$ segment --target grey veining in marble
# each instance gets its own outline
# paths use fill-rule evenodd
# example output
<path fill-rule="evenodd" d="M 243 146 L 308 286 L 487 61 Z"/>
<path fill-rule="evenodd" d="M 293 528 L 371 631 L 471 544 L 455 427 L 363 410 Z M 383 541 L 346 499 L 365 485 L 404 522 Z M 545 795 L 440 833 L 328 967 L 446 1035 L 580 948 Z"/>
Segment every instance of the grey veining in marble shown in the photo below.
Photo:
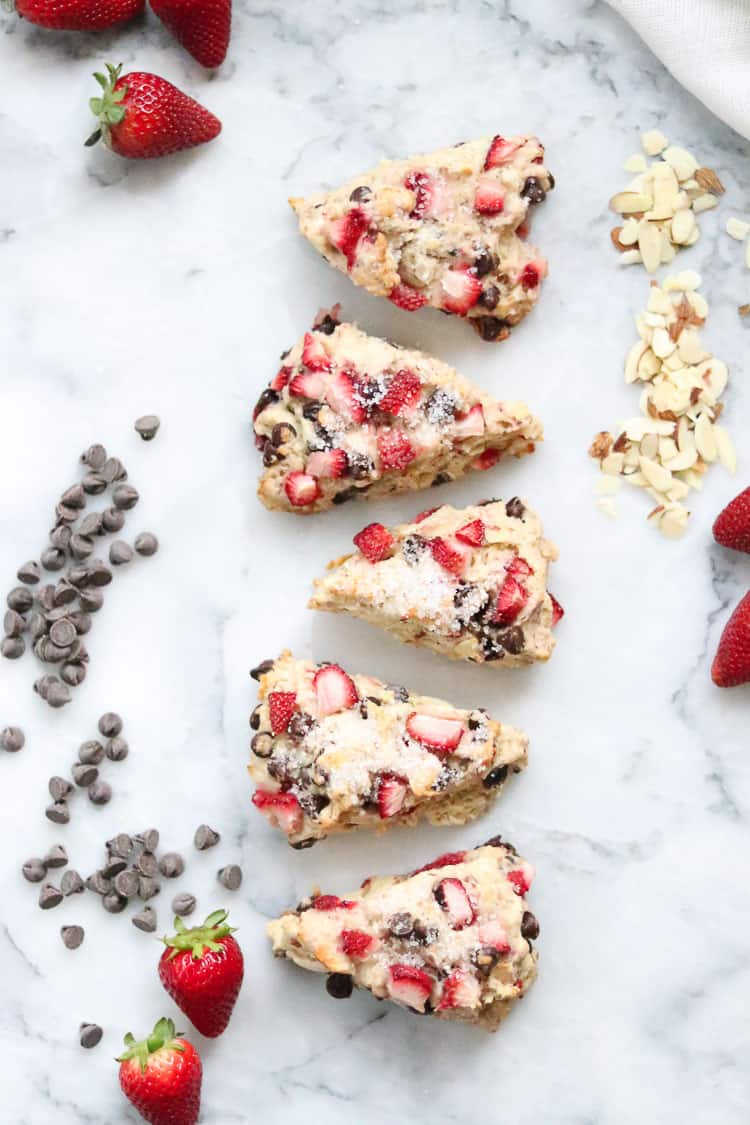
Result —
<path fill-rule="evenodd" d="M 0 759 L 2 858 L 0 862 L 0 1122 L 4 1125 L 99 1125 L 137 1120 L 120 1097 L 113 1058 L 126 1031 L 142 1032 L 174 1009 L 156 979 L 157 942 L 82 895 L 45 914 L 18 870 L 23 859 L 64 839 L 75 867 L 87 874 L 105 837 L 158 823 L 165 843 L 190 857 L 179 888 L 197 894 L 200 912 L 228 903 L 247 957 L 247 982 L 228 1035 L 204 1043 L 204 1125 L 411 1122 L 523 1125 L 744 1125 L 748 1119 L 748 810 L 748 690 L 720 693 L 709 682 L 708 667 L 728 609 L 750 585 L 750 562 L 713 547 L 709 528 L 717 511 L 746 481 L 750 402 L 742 368 L 749 336 L 735 309 L 750 296 L 738 246 L 722 233 L 724 218 L 748 206 L 748 146 L 681 89 L 604 3 L 585 0 L 357 0 L 351 3 L 239 2 L 229 62 L 207 77 L 151 17 L 101 37 L 53 35 L 0 16 L 0 388 L 0 577 L 9 588 L 17 565 L 42 549 L 58 487 L 68 484 L 80 449 L 100 439 L 126 462 L 142 497 L 128 528 L 157 531 L 163 549 L 119 575 L 90 639 L 91 673 L 68 710 L 50 714 L 30 692 L 33 659 L 0 666 L 0 722 L 24 726 L 27 748 Z M 526 399 L 545 421 L 547 440 L 534 457 L 442 491 L 454 503 L 492 491 L 528 497 L 562 551 L 551 584 L 567 611 L 550 666 L 504 676 L 407 650 L 362 623 L 307 612 L 308 582 L 372 518 L 397 519 L 428 505 L 424 497 L 342 509 L 306 522 L 263 510 L 255 499 L 256 459 L 248 413 L 279 357 L 321 306 L 337 301 L 367 329 L 435 352 L 493 391 Z M 455 832 L 431 829 L 333 841 L 292 853 L 249 806 L 247 717 L 255 696 L 247 669 L 285 646 L 490 711 L 530 731 L 531 765 L 484 822 Z M 552 271 L 537 309 L 506 345 L 485 346 L 453 318 L 405 313 L 354 289 L 300 240 L 285 200 L 394 156 L 498 131 L 539 133 L 559 185 L 533 224 Z M 685 539 L 668 544 L 645 525 L 642 494 L 622 500 L 619 520 L 610 523 L 594 509 L 595 470 L 585 454 L 593 433 L 631 412 L 636 398 L 621 370 L 648 284 L 642 271 L 616 269 L 607 203 L 641 129 L 658 126 L 717 170 L 728 190 L 720 212 L 702 216 L 703 239 L 680 260 L 702 271 L 712 312 L 704 338 L 732 368 L 725 418 L 741 452 L 737 480 L 712 470 Z M 501 831 L 538 865 L 530 900 L 541 923 L 539 982 L 497 1036 L 410 1016 L 363 995 L 335 1003 L 317 978 L 269 958 L 263 923 L 318 883 L 341 893 L 372 871 L 397 871 Z M 164 73 L 219 114 L 225 131 L 214 145 L 157 164 L 127 165 L 105 151 L 84 149 L 93 70 L 107 60 Z M 57 829 L 43 818 L 48 775 L 63 773 L 105 709 L 123 713 L 132 754 L 108 770 L 115 798 L 99 810 L 78 799 L 70 826 Z M 225 862 L 241 862 L 246 875 L 240 892 L 219 894 L 214 871 Z M 203 820 L 222 831 L 220 847 L 198 855 L 191 834 Z M 142 445 L 131 421 L 150 411 L 164 419 L 156 441 Z M 101 1022 L 106 1037 L 91 1053 L 76 1044 L 79 1021 Z M 62 947 L 60 924 L 83 923 L 88 938 L 76 953 Z M 165 932 L 171 887 L 153 902 Z"/>

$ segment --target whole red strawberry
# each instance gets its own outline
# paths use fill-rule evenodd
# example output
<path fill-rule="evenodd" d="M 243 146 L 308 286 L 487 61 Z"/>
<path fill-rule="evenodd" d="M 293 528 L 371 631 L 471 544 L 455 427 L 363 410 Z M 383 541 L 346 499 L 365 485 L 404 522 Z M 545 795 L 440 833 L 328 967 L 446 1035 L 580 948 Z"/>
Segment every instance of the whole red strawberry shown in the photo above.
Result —
<path fill-rule="evenodd" d="M 748 592 L 739 603 L 726 625 L 722 634 L 711 672 L 714 683 L 720 687 L 733 687 L 750 681 L 750 592 Z"/>
<path fill-rule="evenodd" d="M 92 145 L 102 138 L 113 151 L 124 157 L 142 159 L 162 156 L 199 145 L 215 138 L 221 132 L 221 122 L 205 108 L 160 76 L 143 72 L 134 72 L 121 76 L 121 64 L 116 67 L 107 64 L 107 76 L 97 72 L 94 76 L 102 88 L 102 94 L 90 100 L 90 109 L 99 118 L 100 126 L 85 144 Z"/>
<path fill-rule="evenodd" d="M 226 57 L 230 37 L 232 5 L 230 0 L 150 0 L 151 8 L 185 49 L 204 67 L 211 68 L 221 65 Z"/>
<path fill-rule="evenodd" d="M 16 0 L 16 10 L 18 14 L 33 24 L 46 28 L 60 30 L 100 30 L 130 20 L 141 13 L 145 7 L 145 0 Z"/>
<path fill-rule="evenodd" d="M 211 1038 L 219 1036 L 227 1027 L 243 980 L 244 964 L 241 949 L 232 935 L 233 929 L 226 924 L 227 910 L 217 910 L 206 918 L 202 926 L 187 930 L 180 917 L 175 919 L 176 934 L 164 939 L 166 948 L 159 961 L 159 977 L 166 990 L 197 1029 L 204 1035 Z"/>
<path fill-rule="evenodd" d="M 726 547 L 740 551 L 750 553 L 750 488 L 746 488 L 727 505 L 717 518 L 713 527 L 713 534 L 717 542 Z"/>
<path fill-rule="evenodd" d="M 126 1051 L 116 1060 L 120 1063 L 119 1078 L 122 1091 L 146 1121 L 154 1125 L 195 1125 L 199 1118 L 202 1077 L 202 1065 L 199 1055 L 191 1043 L 175 1032 L 174 1022 L 169 1019 L 160 1019 L 147 1039 L 137 1042 L 131 1034 L 125 1036 Z"/>

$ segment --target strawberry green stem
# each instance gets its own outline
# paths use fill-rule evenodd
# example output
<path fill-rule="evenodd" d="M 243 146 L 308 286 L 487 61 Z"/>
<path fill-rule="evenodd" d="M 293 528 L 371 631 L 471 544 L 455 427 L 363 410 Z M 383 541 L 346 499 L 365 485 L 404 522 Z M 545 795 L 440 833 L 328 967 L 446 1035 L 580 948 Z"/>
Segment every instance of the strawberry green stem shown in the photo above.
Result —
<path fill-rule="evenodd" d="M 99 120 L 99 126 L 89 137 L 84 144 L 90 148 L 101 139 L 109 145 L 109 127 L 120 123 L 124 120 L 127 110 L 121 104 L 127 92 L 127 86 L 114 89 L 122 71 L 122 63 L 115 66 L 111 64 L 106 64 L 107 75 L 95 71 L 94 76 L 101 88 L 102 92 L 101 96 L 91 98 L 89 104 L 91 111 Z"/>
<path fill-rule="evenodd" d="M 162 939 L 167 947 L 171 950 L 170 961 L 181 952 L 191 952 L 193 959 L 199 959 L 207 950 L 218 952 L 222 948 L 221 939 L 236 931 L 226 923 L 228 912 L 222 908 L 210 914 L 200 926 L 187 929 L 181 918 L 175 917 L 174 925 L 176 933 L 169 937 Z"/>
<path fill-rule="evenodd" d="M 164 1048 L 180 1051 L 184 1050 L 181 1040 L 181 1033 L 176 1033 L 174 1022 L 167 1018 L 162 1018 L 156 1024 L 151 1034 L 144 1040 L 136 1041 L 132 1033 L 126 1034 L 124 1038 L 126 1049 L 115 1061 L 121 1062 L 131 1060 L 135 1060 L 139 1063 L 141 1072 L 145 1072 L 148 1061 L 151 1055 Z"/>

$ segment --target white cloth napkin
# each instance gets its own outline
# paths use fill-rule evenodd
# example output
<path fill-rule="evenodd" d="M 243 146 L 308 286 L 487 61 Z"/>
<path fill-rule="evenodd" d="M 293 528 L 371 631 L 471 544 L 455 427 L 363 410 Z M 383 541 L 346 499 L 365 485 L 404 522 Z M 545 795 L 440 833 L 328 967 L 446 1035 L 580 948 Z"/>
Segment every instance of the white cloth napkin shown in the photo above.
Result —
<path fill-rule="evenodd" d="M 629 22 L 677 80 L 695 95 L 718 116 L 746 137 L 750 138 L 750 0 L 609 0 L 610 4 Z"/>

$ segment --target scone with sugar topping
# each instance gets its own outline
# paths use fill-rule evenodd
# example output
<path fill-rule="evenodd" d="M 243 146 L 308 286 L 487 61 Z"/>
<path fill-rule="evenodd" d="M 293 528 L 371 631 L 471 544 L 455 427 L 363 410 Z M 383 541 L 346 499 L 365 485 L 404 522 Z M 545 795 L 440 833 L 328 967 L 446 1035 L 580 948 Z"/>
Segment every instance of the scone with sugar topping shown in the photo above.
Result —
<path fill-rule="evenodd" d="M 543 536 L 540 520 L 519 498 L 507 501 L 491 500 L 461 510 L 445 505 L 420 514 L 413 522 L 389 528 L 374 522 L 353 537 L 358 550 L 329 564 L 329 573 L 315 581 L 310 608 L 350 614 L 380 626 L 405 643 L 421 646 L 455 659 L 512 667 L 548 660 L 554 647 L 553 629 L 564 611 L 547 589 L 548 566 L 557 556 L 557 548 Z"/>
<path fill-rule="evenodd" d="M 254 670 L 260 681 L 260 702 L 251 717 L 253 759 L 248 771 L 257 787 L 252 801 L 294 848 L 305 848 L 332 833 L 359 828 L 382 830 L 395 825 L 412 825 L 422 818 L 440 825 L 462 824 L 484 813 L 509 778 L 526 767 L 528 739 L 521 731 L 491 719 L 483 709 L 461 710 L 441 700 L 413 694 L 399 685 L 386 684 L 366 675 L 350 674 L 338 665 L 299 660 L 287 652 Z"/>
<path fill-rule="evenodd" d="M 524 900 L 535 874 L 532 866 L 517 855 L 514 848 L 497 837 L 482 846 L 465 852 L 448 853 L 410 875 L 368 878 L 359 891 L 344 898 L 331 894 L 316 894 L 267 926 L 275 956 L 289 958 L 302 968 L 327 974 L 327 991 L 335 998 L 347 998 L 356 986 L 417 1013 L 472 1023 L 493 1032 L 535 979 L 537 955 L 532 946 L 540 926 Z"/>
<path fill-rule="evenodd" d="M 322 511 L 353 498 L 377 498 L 456 479 L 471 469 L 488 469 L 504 456 L 520 457 L 533 451 L 542 434 L 541 424 L 522 401 L 497 401 L 438 359 L 366 334 L 351 323 L 340 323 L 338 306 L 318 314 L 313 328 L 284 355 L 281 368 L 257 401 L 253 419 L 254 435 L 264 466 L 259 488 L 260 499 L 269 508 L 304 514 Z"/>
<path fill-rule="evenodd" d="M 467 319 L 483 340 L 501 341 L 535 304 L 548 265 L 541 255 L 526 243 L 529 207 L 542 202 L 555 181 L 544 165 L 544 149 L 537 137 L 485 137 L 403 160 L 387 160 L 332 191 L 290 200 L 303 234 L 331 265 L 348 274 L 354 283 L 410 312 L 427 305 Z"/>

